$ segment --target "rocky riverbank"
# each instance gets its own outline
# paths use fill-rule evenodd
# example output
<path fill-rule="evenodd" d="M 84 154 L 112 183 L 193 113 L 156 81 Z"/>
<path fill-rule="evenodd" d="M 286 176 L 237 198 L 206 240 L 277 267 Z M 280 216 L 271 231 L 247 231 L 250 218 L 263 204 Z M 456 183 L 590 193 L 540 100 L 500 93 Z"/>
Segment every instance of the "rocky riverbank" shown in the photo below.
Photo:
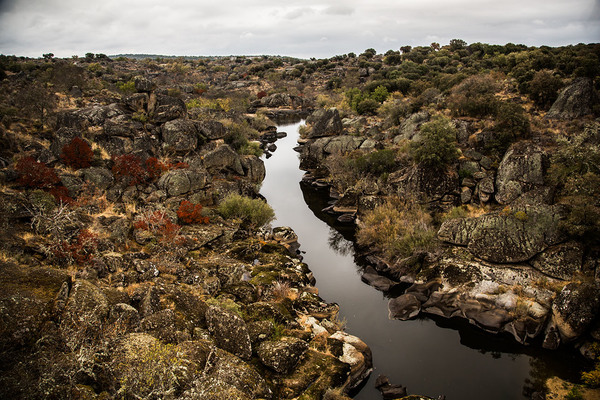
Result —
<path fill-rule="evenodd" d="M 135 78 L 135 93 L 118 100 L 107 98 L 100 104 L 80 99 L 80 105 L 58 111 L 54 127 L 38 136 L 23 136 L 15 129 L 1 130 L 9 146 L 2 155 L 7 162 L 1 172 L 2 257 L 0 261 L 1 379 L 0 391 L 2 398 L 62 398 L 96 399 L 105 398 L 260 399 L 341 399 L 371 373 L 370 348 L 358 338 L 346 333 L 337 318 L 338 306 L 321 300 L 309 267 L 296 255 L 297 238 L 290 228 L 263 229 L 251 218 L 257 210 L 225 220 L 217 209 L 231 194 L 260 203 L 257 190 L 265 175 L 264 162 L 254 154 L 242 153 L 235 137 L 254 148 L 239 131 L 258 117 L 242 120 L 193 119 L 184 101 L 157 86 L 150 78 Z M 261 119 L 260 141 L 263 147 L 278 136 L 268 119 Z"/>
<path fill-rule="evenodd" d="M 600 287 L 597 281 L 597 246 L 589 237 L 575 235 L 564 227 L 573 216 L 573 209 L 556 196 L 556 189 L 548 177 L 550 160 L 557 151 L 550 138 L 543 136 L 514 142 L 497 162 L 482 153 L 476 142 L 485 139 L 486 131 L 470 134 L 468 122 L 453 120 L 460 156 L 443 170 L 416 164 L 390 162 L 384 180 L 366 174 L 350 185 L 333 172 L 345 168 L 352 169 L 372 154 L 391 148 L 398 154 L 398 144 L 408 147 L 420 140 L 420 127 L 432 118 L 428 113 L 413 114 L 402 123 L 395 136 L 382 136 L 375 120 L 341 118 L 336 109 L 315 111 L 307 121 L 300 150 L 302 167 L 308 171 L 306 180 L 316 187 L 328 187 L 334 203 L 327 211 L 337 215 L 339 221 L 356 222 L 359 232 L 370 228 L 364 217 L 394 197 L 425 205 L 437 223 L 437 228 L 429 230 L 437 237 L 425 251 L 417 249 L 403 257 L 391 257 L 376 246 L 359 248 L 369 265 L 363 272 L 362 279 L 378 290 L 388 292 L 402 285 L 406 288 L 401 295 L 389 301 L 390 318 L 408 319 L 424 313 L 450 318 L 460 317 L 489 332 L 509 332 L 520 344 L 541 337 L 545 348 L 556 349 L 562 344 L 575 345 L 585 354 L 592 356 L 589 350 L 591 343 L 598 339 L 597 316 L 600 305 Z M 562 115 L 561 109 L 572 109 L 574 104 L 590 101 L 586 90 L 577 90 L 583 83 L 579 81 L 564 90 L 549 116 Z M 597 143 L 598 122 L 580 134 L 580 142 Z M 392 235 L 403 235 L 400 229 Z"/>

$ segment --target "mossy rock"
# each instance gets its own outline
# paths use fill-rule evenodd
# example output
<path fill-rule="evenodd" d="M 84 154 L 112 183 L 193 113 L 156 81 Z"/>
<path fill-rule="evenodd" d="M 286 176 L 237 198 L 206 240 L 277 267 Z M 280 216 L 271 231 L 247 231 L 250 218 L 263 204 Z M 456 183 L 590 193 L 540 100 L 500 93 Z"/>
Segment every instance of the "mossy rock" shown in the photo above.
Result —
<path fill-rule="evenodd" d="M 280 398 L 293 398 L 297 397 L 304 400 L 321 400 L 328 389 L 342 386 L 345 383 L 350 372 L 350 366 L 340 361 L 334 356 L 322 353 L 310 349 L 305 352 L 304 359 L 295 369 L 292 373 L 282 380 L 283 388 L 281 389 Z"/>

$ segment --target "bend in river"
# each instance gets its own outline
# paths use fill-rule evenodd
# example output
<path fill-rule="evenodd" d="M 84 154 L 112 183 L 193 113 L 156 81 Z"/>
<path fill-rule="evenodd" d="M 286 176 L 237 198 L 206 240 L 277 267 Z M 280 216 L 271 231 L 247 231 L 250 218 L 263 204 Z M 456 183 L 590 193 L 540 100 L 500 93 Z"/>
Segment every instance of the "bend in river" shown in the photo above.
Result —
<path fill-rule="evenodd" d="M 276 218 L 272 226 L 290 226 L 297 233 L 305 261 L 314 273 L 321 296 L 326 300 L 340 304 L 340 319 L 346 319 L 349 333 L 358 336 L 370 346 L 373 353 L 374 371 L 366 384 L 353 398 L 360 399 L 375 399 L 381 396 L 374 386 L 374 381 L 379 374 L 387 375 L 392 383 L 406 385 L 408 392 L 436 397 L 443 394 L 449 399 L 510 399 L 529 398 L 532 392 L 541 390 L 547 377 L 555 375 L 575 380 L 580 372 L 572 366 L 579 364 L 578 356 L 566 351 L 546 351 L 537 346 L 523 346 L 502 335 L 495 336 L 481 331 L 462 321 L 423 317 L 408 321 L 389 320 L 388 315 L 388 298 L 361 281 L 358 272 L 362 267 L 355 261 L 352 226 L 335 224 L 335 219 L 320 211 L 327 206 L 327 196 L 301 184 L 303 173 L 299 168 L 298 154 L 292 149 L 297 145 L 300 122 L 278 126 L 278 130 L 287 132 L 288 136 L 277 141 L 277 149 L 265 163 L 267 175 L 260 192 L 275 210 Z"/>

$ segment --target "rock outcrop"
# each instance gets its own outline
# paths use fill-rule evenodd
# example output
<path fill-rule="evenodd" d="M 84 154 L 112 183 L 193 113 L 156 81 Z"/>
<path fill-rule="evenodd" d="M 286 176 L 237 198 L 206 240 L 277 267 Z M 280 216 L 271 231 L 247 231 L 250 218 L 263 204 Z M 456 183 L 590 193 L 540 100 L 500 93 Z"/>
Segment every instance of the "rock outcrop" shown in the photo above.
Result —
<path fill-rule="evenodd" d="M 594 90 L 593 81 L 589 78 L 577 78 L 568 86 L 563 89 L 554 103 L 546 115 L 547 118 L 556 119 L 573 119 L 592 114 L 594 105 L 598 102 L 597 96 Z"/>

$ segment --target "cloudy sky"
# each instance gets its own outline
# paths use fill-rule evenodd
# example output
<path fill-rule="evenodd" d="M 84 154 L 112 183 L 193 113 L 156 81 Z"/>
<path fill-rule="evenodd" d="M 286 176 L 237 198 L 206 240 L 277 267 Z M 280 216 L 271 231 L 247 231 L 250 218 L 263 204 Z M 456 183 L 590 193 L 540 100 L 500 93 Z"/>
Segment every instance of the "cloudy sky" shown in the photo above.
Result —
<path fill-rule="evenodd" d="M 87 52 L 108 54 L 139 53 L 174 55 L 248 55 L 266 54 L 321 58 L 351 52 L 359 53 L 368 48 L 374 48 L 380 53 L 406 45 L 428 45 L 433 42 L 447 44 L 451 38 L 461 38 L 469 43 L 478 42 L 504 44 L 510 42 L 536 46 L 545 45 L 556 46 L 572 44 L 600 42 L 600 0 L 306 0 L 9 0 L 0 0 L 0 53 L 39 57 L 44 53 L 51 52 L 60 57 L 81 56 Z"/>

